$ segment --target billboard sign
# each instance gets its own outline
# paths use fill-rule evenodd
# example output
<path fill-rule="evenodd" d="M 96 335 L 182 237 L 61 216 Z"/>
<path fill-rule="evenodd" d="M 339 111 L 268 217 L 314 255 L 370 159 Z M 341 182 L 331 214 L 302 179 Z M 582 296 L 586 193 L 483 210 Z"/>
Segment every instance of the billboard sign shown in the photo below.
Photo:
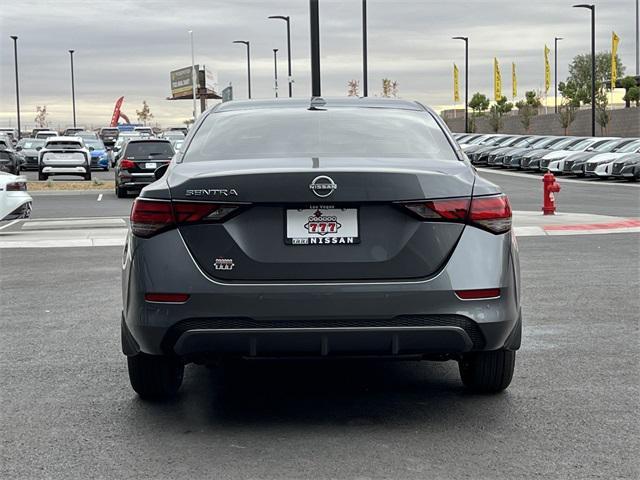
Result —
<path fill-rule="evenodd" d="M 171 93 L 173 97 L 183 96 L 192 92 L 193 90 L 192 81 L 193 77 L 192 72 L 192 67 L 191 66 L 170 72 L 171 88 Z M 195 66 L 196 71 L 199 71 L 199 65 Z"/>

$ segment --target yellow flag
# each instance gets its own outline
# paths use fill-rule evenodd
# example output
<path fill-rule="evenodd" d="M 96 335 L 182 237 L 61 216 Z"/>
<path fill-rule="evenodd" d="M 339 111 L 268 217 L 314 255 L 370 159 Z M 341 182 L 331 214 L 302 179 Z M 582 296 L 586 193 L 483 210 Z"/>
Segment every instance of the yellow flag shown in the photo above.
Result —
<path fill-rule="evenodd" d="M 517 83 L 516 70 L 516 66 L 515 62 L 512 62 L 512 97 L 515 99 L 517 96 Z"/>
<path fill-rule="evenodd" d="M 458 68 L 456 64 L 454 64 L 453 69 L 453 74 L 454 90 L 453 94 L 454 100 L 456 103 L 460 101 L 459 82 L 459 72 Z"/>
<path fill-rule="evenodd" d="M 544 50 L 545 75 L 545 93 L 549 91 L 551 84 L 551 70 L 549 60 L 549 52 L 550 52 L 549 48 L 545 45 Z"/>
<path fill-rule="evenodd" d="M 502 97 L 502 87 L 500 70 L 499 65 L 497 58 L 494 58 L 494 100 L 499 101 Z"/>
<path fill-rule="evenodd" d="M 615 85 L 617 80 L 617 60 L 616 60 L 618 45 L 620 40 L 616 33 L 612 31 L 612 40 L 611 63 L 611 90 L 615 89 Z"/>

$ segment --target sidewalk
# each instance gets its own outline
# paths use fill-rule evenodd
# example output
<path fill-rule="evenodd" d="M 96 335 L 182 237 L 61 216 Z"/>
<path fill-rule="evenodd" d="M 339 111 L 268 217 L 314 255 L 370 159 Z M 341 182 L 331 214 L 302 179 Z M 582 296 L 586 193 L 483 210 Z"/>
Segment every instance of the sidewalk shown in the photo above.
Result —
<path fill-rule="evenodd" d="M 127 218 L 117 217 L 94 217 L 90 218 L 18 220 L 0 226 L 0 249 L 13 248 L 45 248 L 123 246 L 125 242 L 128 228 Z M 514 211 L 513 216 L 513 230 L 518 237 L 531 236 L 580 235 L 616 233 L 640 233 L 640 219 L 587 214 L 561 213 L 551 216 L 543 216 L 541 212 L 529 211 Z"/>

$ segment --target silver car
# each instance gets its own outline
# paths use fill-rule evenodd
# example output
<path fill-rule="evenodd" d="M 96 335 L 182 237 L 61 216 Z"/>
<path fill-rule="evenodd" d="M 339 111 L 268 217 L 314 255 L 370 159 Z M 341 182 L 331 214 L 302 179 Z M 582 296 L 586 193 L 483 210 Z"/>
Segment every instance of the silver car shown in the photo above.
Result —
<path fill-rule="evenodd" d="M 228 101 L 205 112 L 190 131 L 183 148 L 168 165 L 156 170 L 157 181 L 144 188 L 133 206 L 123 260 L 122 348 L 128 359 L 129 378 L 134 389 L 142 398 L 173 395 L 181 385 L 185 363 L 207 364 L 230 357 L 245 359 L 375 357 L 458 361 L 463 384 L 476 391 L 499 392 L 510 384 L 521 336 L 519 260 L 507 197 L 493 184 L 478 176 L 439 117 L 431 110 L 415 102 L 380 99 L 315 99 L 310 100 Z"/>

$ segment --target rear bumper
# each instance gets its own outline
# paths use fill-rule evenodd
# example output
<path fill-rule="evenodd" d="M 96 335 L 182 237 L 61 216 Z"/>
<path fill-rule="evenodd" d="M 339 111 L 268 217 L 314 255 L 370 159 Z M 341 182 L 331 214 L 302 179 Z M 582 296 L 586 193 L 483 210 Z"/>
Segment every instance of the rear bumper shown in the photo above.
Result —
<path fill-rule="evenodd" d="M 171 354 L 188 359 L 194 356 L 333 356 L 366 355 L 387 356 L 402 355 L 457 354 L 469 351 L 492 350 L 504 347 L 519 322 L 519 269 L 515 239 L 511 234 L 494 235 L 468 226 L 464 232 L 452 256 L 442 270 L 432 278 L 418 281 L 330 283 L 224 283 L 208 277 L 197 267 L 176 231 L 169 231 L 147 241 L 130 236 L 125 247 L 123 270 L 123 330 L 136 348 L 125 353 Z M 501 297 L 483 300 L 460 300 L 454 290 L 497 287 L 501 289 Z M 187 293 L 191 297 L 183 304 L 155 303 L 144 301 L 146 292 Z M 173 253 L 155 259 L 150 249 Z"/>
<path fill-rule="evenodd" d="M 43 166 L 41 172 L 48 174 L 78 174 L 82 175 L 89 172 L 89 168 L 85 166 L 68 166 L 64 167 L 60 166 Z"/>

